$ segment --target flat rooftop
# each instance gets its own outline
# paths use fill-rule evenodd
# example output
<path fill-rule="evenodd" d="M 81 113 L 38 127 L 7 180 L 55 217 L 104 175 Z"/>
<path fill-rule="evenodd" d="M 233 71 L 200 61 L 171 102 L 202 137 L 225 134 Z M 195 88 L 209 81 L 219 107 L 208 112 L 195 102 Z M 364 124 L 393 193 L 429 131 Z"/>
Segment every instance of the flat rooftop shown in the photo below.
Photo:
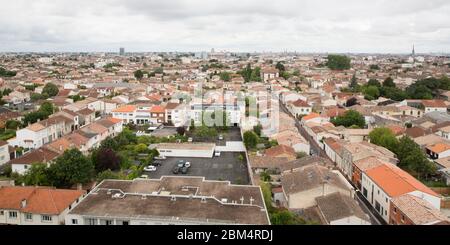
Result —
<path fill-rule="evenodd" d="M 179 149 L 198 150 L 213 150 L 211 149 L 215 148 L 215 144 L 203 143 L 161 143 L 157 145 L 157 149 Z"/>
<path fill-rule="evenodd" d="M 269 224 L 268 218 L 260 188 L 256 186 L 246 186 L 232 185 L 227 181 L 208 181 L 201 177 L 173 177 L 165 176 L 160 179 L 136 179 L 131 181 L 115 180 L 105 180 L 100 184 L 82 201 L 69 213 L 86 216 L 103 217 L 114 217 L 144 219 L 171 219 L 191 221 L 193 220 L 205 222 L 229 224 L 255 224 L 262 225 Z M 114 195 L 121 196 L 115 198 Z"/>

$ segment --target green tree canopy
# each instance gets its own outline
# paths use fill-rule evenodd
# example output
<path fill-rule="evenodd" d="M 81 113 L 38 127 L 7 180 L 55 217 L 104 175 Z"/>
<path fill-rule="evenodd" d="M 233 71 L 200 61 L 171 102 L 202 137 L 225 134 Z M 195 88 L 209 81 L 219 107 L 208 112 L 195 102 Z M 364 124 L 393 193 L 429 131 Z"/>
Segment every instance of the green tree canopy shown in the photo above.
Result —
<path fill-rule="evenodd" d="M 63 155 L 57 158 L 54 164 L 51 165 L 49 171 L 50 171 L 51 181 L 55 187 L 70 187 L 74 185 L 79 183 L 83 184 L 87 183 L 93 179 L 95 171 L 94 166 L 91 160 L 85 156 L 77 149 L 71 149 L 66 151 Z"/>
<path fill-rule="evenodd" d="M 377 86 L 369 86 L 365 88 L 364 87 L 363 92 L 365 96 L 365 99 L 370 100 L 374 100 L 379 98 L 380 96 L 380 92 Z"/>
<path fill-rule="evenodd" d="M 252 149 L 256 148 L 256 147 L 258 143 L 258 136 L 252 131 L 248 131 L 244 133 L 244 143 L 247 149 Z"/>
<path fill-rule="evenodd" d="M 47 83 L 44 87 L 42 91 L 42 93 L 44 93 L 51 97 L 52 97 L 56 96 L 59 92 L 59 91 L 58 87 L 55 84 L 51 83 Z"/>
<path fill-rule="evenodd" d="M 134 77 L 138 80 L 142 79 L 144 75 L 145 74 L 141 71 L 143 70 L 136 70 L 134 73 Z"/>
<path fill-rule="evenodd" d="M 362 115 L 358 112 L 353 110 L 349 110 L 343 115 L 341 115 L 330 121 L 336 126 L 343 126 L 347 128 L 354 126 L 358 126 L 360 128 L 364 128 L 365 126 L 365 119 L 363 115 Z"/>
<path fill-rule="evenodd" d="M 386 148 L 393 152 L 395 152 L 399 142 L 398 141 L 391 129 L 387 128 L 375 128 L 369 135 L 371 142 L 372 143 Z"/>
<path fill-rule="evenodd" d="M 347 70 L 351 68 L 351 59 L 348 57 L 344 55 L 329 55 L 328 58 L 328 60 L 326 64 L 329 69 L 334 70 Z"/>
<path fill-rule="evenodd" d="M 396 84 L 395 84 L 393 79 L 390 77 L 386 78 L 383 82 L 383 86 L 386 87 L 390 87 L 395 88 L 396 86 Z"/>

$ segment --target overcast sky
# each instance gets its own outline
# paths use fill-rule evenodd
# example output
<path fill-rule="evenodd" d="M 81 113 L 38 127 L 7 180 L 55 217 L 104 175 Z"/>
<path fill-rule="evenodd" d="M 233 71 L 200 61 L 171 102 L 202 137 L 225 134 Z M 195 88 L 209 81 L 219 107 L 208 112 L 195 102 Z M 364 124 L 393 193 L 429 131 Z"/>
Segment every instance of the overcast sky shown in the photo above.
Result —
<path fill-rule="evenodd" d="M 450 52 L 450 1 L 446 0 L 274 0 L 99 0 L 0 0 L 1 5 L 0 24 L 0 52 L 9 51 L 116 51 L 123 46 L 128 51 L 209 51 L 210 49 L 248 52 L 261 51 L 338 52 L 363 52 L 410 53 L 414 42 L 417 52 Z"/>

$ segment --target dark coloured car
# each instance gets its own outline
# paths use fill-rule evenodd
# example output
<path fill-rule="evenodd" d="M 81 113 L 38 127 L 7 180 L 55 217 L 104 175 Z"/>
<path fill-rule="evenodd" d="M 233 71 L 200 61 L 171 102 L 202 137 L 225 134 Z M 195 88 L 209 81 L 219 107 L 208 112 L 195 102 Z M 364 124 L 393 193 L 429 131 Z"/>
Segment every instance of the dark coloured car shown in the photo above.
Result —
<path fill-rule="evenodd" d="M 152 165 L 157 166 L 162 166 L 162 161 L 156 160 L 154 161 L 153 161 Z"/>
<path fill-rule="evenodd" d="M 180 172 L 180 168 L 177 166 L 175 166 L 172 171 L 173 174 L 178 174 Z"/>
<path fill-rule="evenodd" d="M 181 173 L 183 174 L 187 174 L 188 170 L 188 168 L 186 167 L 182 167 L 180 170 Z"/>

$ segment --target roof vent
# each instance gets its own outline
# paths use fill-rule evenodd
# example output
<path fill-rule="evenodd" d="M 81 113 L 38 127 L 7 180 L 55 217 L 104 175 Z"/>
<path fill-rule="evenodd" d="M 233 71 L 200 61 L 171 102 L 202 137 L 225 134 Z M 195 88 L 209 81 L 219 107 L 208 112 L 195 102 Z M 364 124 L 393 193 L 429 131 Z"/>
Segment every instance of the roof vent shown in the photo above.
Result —
<path fill-rule="evenodd" d="M 201 200 L 202 203 L 206 203 L 206 197 L 202 197 Z"/>
<path fill-rule="evenodd" d="M 223 203 L 227 203 L 228 202 L 227 198 L 222 198 L 221 201 Z"/>
<path fill-rule="evenodd" d="M 147 195 L 142 195 L 141 198 L 142 200 L 146 200 L 147 199 Z"/>
<path fill-rule="evenodd" d="M 112 198 L 115 199 L 122 198 L 123 197 L 121 193 L 116 193 L 112 195 Z"/>
<path fill-rule="evenodd" d="M 176 197 L 174 196 L 172 196 L 170 200 L 172 201 L 176 201 Z"/>

